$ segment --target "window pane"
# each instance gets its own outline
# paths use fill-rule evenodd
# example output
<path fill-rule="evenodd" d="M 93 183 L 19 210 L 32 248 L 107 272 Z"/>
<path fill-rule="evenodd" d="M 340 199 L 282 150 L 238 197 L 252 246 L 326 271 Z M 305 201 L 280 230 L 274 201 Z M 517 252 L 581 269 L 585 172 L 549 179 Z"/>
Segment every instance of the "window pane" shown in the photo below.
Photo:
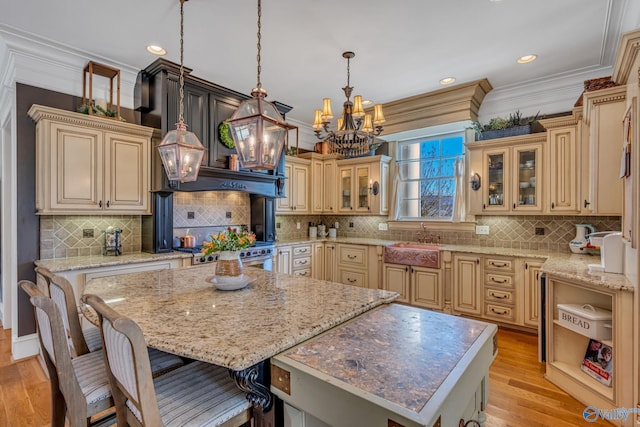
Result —
<path fill-rule="evenodd" d="M 464 131 L 457 133 L 405 141 L 399 144 L 399 163 L 401 183 L 398 190 L 399 204 L 399 213 L 401 218 L 414 218 L 451 219 L 454 206 L 456 188 L 455 183 L 455 163 L 457 159 L 464 155 Z"/>

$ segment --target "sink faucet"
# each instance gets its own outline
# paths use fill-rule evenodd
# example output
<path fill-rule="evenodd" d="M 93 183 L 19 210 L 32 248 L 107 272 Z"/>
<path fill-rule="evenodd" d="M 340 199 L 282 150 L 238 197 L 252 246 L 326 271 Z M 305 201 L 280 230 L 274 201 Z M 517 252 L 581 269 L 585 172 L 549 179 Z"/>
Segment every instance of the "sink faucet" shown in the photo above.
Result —
<path fill-rule="evenodd" d="M 421 224 L 422 231 L 417 232 L 417 238 L 418 242 L 423 243 L 432 243 L 436 242 L 438 245 L 440 242 L 440 237 L 441 236 L 437 235 L 434 236 L 432 232 L 428 231 L 426 225 L 423 221 Z"/>

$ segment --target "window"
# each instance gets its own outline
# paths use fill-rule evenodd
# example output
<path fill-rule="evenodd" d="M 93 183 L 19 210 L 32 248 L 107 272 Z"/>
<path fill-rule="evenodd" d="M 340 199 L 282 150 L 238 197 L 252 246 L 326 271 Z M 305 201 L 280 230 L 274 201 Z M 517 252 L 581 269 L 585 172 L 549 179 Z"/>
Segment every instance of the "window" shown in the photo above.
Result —
<path fill-rule="evenodd" d="M 464 149 L 464 130 L 456 132 L 406 140 L 398 143 L 398 159 L 400 183 L 398 190 L 398 219 L 452 220 L 456 199 L 456 161 L 463 161 Z"/>

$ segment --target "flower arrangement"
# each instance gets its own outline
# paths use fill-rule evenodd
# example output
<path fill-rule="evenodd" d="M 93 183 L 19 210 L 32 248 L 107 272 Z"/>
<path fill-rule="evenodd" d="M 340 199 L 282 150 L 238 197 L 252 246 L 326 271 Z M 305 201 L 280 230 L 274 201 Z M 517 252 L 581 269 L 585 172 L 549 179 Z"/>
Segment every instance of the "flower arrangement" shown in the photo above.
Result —
<path fill-rule="evenodd" d="M 211 241 L 205 241 L 202 246 L 203 254 L 206 256 L 215 252 L 226 251 L 236 251 L 244 249 L 252 245 L 256 239 L 255 234 L 247 230 L 243 230 L 239 232 L 237 228 L 228 227 L 227 230 L 219 233 L 215 233 L 211 235 Z"/>

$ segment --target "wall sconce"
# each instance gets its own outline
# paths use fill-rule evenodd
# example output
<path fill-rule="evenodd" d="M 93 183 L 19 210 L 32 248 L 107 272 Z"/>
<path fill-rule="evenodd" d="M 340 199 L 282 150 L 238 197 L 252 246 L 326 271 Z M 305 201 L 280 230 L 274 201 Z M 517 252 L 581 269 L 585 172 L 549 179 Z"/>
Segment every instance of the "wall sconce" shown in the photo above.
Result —
<path fill-rule="evenodd" d="M 379 190 L 380 190 L 379 186 L 379 182 L 377 181 L 374 182 L 370 181 L 370 184 L 368 189 L 370 194 L 376 196 L 379 194 Z"/>
<path fill-rule="evenodd" d="M 481 186 L 481 179 L 478 173 L 473 173 L 471 176 L 470 185 L 471 183 L 471 189 L 475 191 L 479 190 Z"/>

